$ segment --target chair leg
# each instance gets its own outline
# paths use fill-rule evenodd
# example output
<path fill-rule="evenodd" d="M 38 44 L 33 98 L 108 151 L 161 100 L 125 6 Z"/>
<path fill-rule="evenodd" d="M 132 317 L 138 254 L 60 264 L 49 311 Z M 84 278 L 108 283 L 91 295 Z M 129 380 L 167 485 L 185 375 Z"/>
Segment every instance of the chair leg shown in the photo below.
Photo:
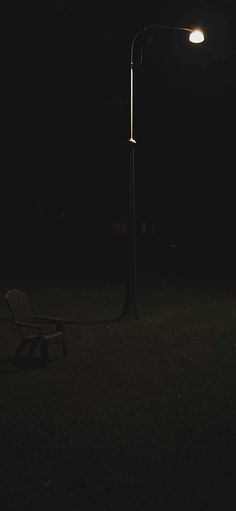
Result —
<path fill-rule="evenodd" d="M 22 340 L 19 345 L 16 351 L 16 357 L 18 357 L 23 349 L 26 345 L 27 343 L 23 340 Z"/>
<path fill-rule="evenodd" d="M 40 343 L 41 357 L 44 362 L 47 362 L 48 358 L 48 347 L 47 343 L 43 338 Z"/>
<path fill-rule="evenodd" d="M 40 341 L 37 338 L 36 340 L 32 342 L 30 348 L 28 352 L 28 355 L 27 355 L 29 358 L 32 357 L 33 353 L 36 349 Z"/>
<path fill-rule="evenodd" d="M 62 345 L 64 357 L 67 358 L 68 355 L 67 352 L 66 344 L 64 340 L 62 340 Z"/>

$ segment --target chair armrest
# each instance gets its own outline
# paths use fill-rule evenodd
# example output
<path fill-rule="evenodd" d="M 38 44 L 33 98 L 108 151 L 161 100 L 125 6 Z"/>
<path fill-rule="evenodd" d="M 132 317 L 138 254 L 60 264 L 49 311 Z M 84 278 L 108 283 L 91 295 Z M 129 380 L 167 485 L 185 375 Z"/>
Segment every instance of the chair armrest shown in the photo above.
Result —
<path fill-rule="evenodd" d="M 63 320 L 60 318 L 53 317 L 49 316 L 36 316 L 33 318 L 37 321 L 41 321 L 47 323 L 52 323 L 57 325 L 58 326 L 62 327 L 63 325 Z"/>
<path fill-rule="evenodd" d="M 42 326 L 38 324 L 34 323 L 30 323 L 16 320 L 14 322 L 15 325 L 24 327 L 33 329 L 37 329 L 40 336 L 42 333 Z"/>

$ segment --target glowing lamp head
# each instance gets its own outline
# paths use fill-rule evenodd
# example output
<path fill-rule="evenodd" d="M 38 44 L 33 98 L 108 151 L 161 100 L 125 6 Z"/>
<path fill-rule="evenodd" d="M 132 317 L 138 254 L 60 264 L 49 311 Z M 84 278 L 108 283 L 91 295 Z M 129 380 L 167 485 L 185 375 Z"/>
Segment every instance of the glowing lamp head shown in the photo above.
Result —
<path fill-rule="evenodd" d="M 198 29 L 196 29 L 190 32 L 189 38 L 190 42 L 195 43 L 202 43 L 204 40 L 204 35 L 202 31 Z"/>

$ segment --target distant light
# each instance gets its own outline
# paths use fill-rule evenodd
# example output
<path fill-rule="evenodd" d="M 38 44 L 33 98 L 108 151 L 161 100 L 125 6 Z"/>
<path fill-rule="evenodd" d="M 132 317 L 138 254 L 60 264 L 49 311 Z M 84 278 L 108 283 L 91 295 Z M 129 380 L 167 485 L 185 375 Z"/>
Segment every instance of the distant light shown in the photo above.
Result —
<path fill-rule="evenodd" d="M 193 43 L 202 43 L 204 40 L 204 35 L 202 31 L 198 29 L 194 30 L 190 33 L 189 40 Z"/>

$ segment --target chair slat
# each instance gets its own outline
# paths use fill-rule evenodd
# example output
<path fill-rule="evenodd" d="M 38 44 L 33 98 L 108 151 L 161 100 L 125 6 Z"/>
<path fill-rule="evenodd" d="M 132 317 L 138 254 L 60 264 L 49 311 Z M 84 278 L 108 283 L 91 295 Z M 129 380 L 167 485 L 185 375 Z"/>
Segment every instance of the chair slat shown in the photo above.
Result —
<path fill-rule="evenodd" d="M 10 309 L 15 319 L 19 321 L 32 321 L 32 315 L 27 294 L 22 291 L 15 289 L 10 289 L 6 294 L 6 299 Z"/>

